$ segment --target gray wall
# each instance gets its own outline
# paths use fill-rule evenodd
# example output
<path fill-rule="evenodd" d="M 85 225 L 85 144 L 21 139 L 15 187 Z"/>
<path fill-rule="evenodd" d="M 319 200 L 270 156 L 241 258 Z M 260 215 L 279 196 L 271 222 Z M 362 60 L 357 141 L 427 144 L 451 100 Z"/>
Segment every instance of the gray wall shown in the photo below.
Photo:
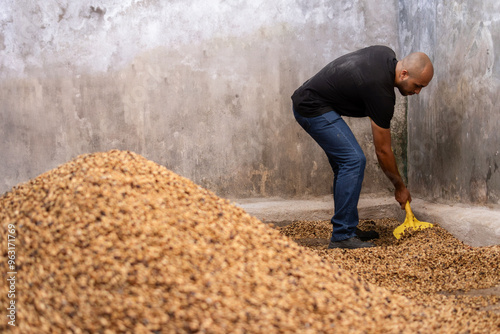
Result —
<path fill-rule="evenodd" d="M 80 154 L 117 148 L 135 151 L 226 197 L 278 196 L 291 197 L 324 195 L 330 192 L 332 174 L 323 153 L 292 119 L 290 97 L 295 88 L 336 56 L 372 44 L 384 44 L 394 48 L 400 57 L 412 51 L 425 51 L 434 59 L 435 79 L 419 96 L 398 99 L 394 132 L 395 150 L 414 196 L 432 200 L 498 206 L 500 195 L 500 114 L 498 110 L 500 67 L 500 4 L 497 0 L 423 1 L 381 1 L 369 0 L 347 1 L 306 0 L 248 1 L 198 0 L 174 1 L 87 1 L 51 0 L 26 2 L 3 0 L 0 9 L 0 193 Z M 374 154 L 368 119 L 350 119 L 349 123 L 359 139 L 368 159 L 364 192 L 388 191 L 391 187 L 378 167 Z"/>
<path fill-rule="evenodd" d="M 436 201 L 469 203 L 497 207 L 500 202 L 500 62 L 500 2 L 496 0 L 471 1 L 438 1 L 399 1 L 400 11 L 400 40 L 402 52 L 423 49 L 429 50 L 435 66 L 435 78 L 418 99 L 409 98 L 409 112 L 408 127 L 409 145 L 408 149 L 409 181 L 413 191 L 419 197 Z"/>
<path fill-rule="evenodd" d="M 329 194 L 332 175 L 324 154 L 292 118 L 290 96 L 298 86 L 335 57 L 371 44 L 386 44 L 398 51 L 398 1 L 257 0 L 247 1 L 201 0 L 169 1 L 132 1 L 114 0 L 92 1 L 49 0 L 25 2 L 4 0 L 0 9 L 0 157 L 0 193 L 63 163 L 79 154 L 116 148 L 134 151 L 226 197 L 276 196 L 291 197 Z M 373 151 L 368 119 L 349 120 L 368 157 L 364 192 L 387 190 L 390 186 L 378 168 Z M 406 100 L 398 100 L 395 148 L 404 168 Z"/>

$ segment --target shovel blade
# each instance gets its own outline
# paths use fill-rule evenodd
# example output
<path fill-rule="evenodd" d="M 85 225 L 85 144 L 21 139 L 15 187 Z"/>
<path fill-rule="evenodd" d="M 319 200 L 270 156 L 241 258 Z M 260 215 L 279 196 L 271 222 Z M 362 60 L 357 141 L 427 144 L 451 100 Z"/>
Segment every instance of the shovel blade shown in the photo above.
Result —
<path fill-rule="evenodd" d="M 433 224 L 430 223 L 417 221 L 417 222 L 414 221 L 413 223 L 409 224 L 404 223 L 397 227 L 393 232 L 394 236 L 398 239 L 400 239 L 404 234 L 404 233 L 407 229 L 420 230 L 427 228 L 433 227 Z"/>
<path fill-rule="evenodd" d="M 409 202 L 407 202 L 405 207 L 406 213 L 406 217 L 404 222 L 393 231 L 393 235 L 397 238 L 395 239 L 400 239 L 404 234 L 404 233 L 407 229 L 420 230 L 427 228 L 433 227 L 433 224 L 426 222 L 422 222 L 416 219 L 413 214 L 410 207 Z"/>

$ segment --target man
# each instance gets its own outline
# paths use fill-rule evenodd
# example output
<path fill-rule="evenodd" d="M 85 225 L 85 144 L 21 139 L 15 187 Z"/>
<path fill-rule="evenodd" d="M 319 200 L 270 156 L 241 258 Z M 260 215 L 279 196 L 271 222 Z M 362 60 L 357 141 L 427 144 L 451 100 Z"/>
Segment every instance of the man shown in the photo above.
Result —
<path fill-rule="evenodd" d="M 411 201 L 411 196 L 400 175 L 391 146 L 390 122 L 393 116 L 395 101 L 395 87 L 403 96 L 419 94 L 422 88 L 427 86 L 433 77 L 433 66 L 428 56 L 420 52 L 413 53 L 398 62 L 393 50 L 384 46 L 371 46 L 342 56 L 331 62 L 295 91 L 292 97 L 294 115 L 297 121 L 325 151 L 334 173 L 333 189 L 334 195 L 335 211 L 331 221 L 333 225 L 333 232 L 328 248 L 360 248 L 371 247 L 375 245 L 367 241 L 379 237 L 375 231 L 362 231 L 356 227 L 359 223 L 357 207 L 360 195 L 366 161 L 363 151 L 342 116 L 353 117 L 370 117 L 374 144 L 378 161 L 383 171 L 395 187 L 395 198 L 403 210 L 407 201 Z"/>

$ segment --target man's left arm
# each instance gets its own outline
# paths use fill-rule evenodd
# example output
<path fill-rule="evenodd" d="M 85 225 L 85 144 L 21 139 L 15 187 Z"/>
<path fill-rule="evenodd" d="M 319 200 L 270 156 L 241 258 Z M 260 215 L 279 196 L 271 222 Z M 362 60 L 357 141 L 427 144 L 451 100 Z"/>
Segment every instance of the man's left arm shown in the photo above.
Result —
<path fill-rule="evenodd" d="M 386 129 L 379 126 L 372 120 L 371 125 L 375 149 L 378 161 L 383 171 L 395 187 L 395 198 L 400 204 L 403 210 L 407 201 L 411 202 L 411 196 L 400 174 L 397 166 L 395 157 L 392 150 L 391 137 L 391 133 L 390 129 Z"/>

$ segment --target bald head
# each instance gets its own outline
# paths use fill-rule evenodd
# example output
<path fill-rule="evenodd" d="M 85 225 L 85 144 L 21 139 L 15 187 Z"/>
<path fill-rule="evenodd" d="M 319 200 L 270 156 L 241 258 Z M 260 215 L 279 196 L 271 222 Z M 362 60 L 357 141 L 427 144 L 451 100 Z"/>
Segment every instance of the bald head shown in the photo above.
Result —
<path fill-rule="evenodd" d="M 410 54 L 397 63 L 396 70 L 395 87 L 397 87 L 402 95 L 406 96 L 407 95 L 419 94 L 422 88 L 427 86 L 433 77 L 434 71 L 432 63 L 428 56 L 422 52 L 415 52 Z"/>
<path fill-rule="evenodd" d="M 411 78 L 412 77 L 418 77 L 423 74 L 430 75 L 429 82 L 432 78 L 434 72 L 432 62 L 426 54 L 422 52 L 414 52 L 407 56 L 402 60 L 403 68 L 407 70 Z"/>

